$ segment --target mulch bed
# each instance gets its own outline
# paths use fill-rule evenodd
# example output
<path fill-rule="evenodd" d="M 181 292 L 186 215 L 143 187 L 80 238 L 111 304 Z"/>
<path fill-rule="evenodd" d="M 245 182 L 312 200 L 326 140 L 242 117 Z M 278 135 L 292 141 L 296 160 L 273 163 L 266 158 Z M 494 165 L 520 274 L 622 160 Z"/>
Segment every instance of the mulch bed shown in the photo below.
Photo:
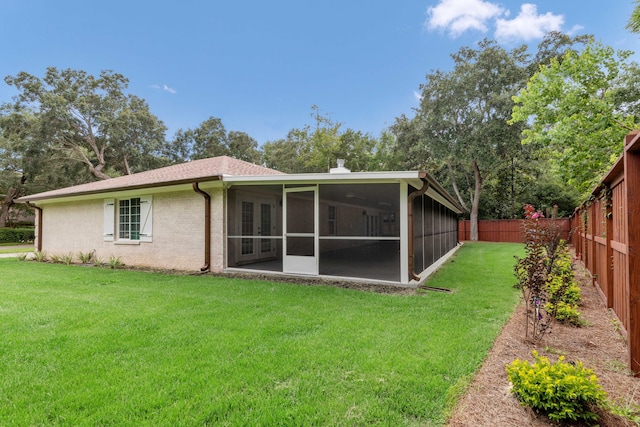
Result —
<path fill-rule="evenodd" d="M 516 359 L 534 361 L 531 352 L 535 349 L 541 355 L 549 358 L 553 363 L 560 355 L 564 355 L 566 361 L 582 361 L 586 367 L 594 370 L 610 400 L 623 407 L 638 410 L 640 403 L 640 378 L 633 377 L 627 368 L 627 348 L 617 319 L 604 303 L 588 272 L 580 264 L 576 264 L 576 275 L 582 291 L 582 301 L 579 309 L 586 324 L 582 328 L 555 323 L 541 342 L 532 343 L 524 338 L 525 313 L 524 304 L 520 304 L 500 334 L 482 367 L 475 377 L 466 393 L 459 402 L 449 422 L 449 427 L 475 426 L 554 426 L 582 424 L 559 424 L 521 405 L 510 391 L 505 366 Z M 629 420 L 601 411 L 599 426 L 636 426 Z"/>

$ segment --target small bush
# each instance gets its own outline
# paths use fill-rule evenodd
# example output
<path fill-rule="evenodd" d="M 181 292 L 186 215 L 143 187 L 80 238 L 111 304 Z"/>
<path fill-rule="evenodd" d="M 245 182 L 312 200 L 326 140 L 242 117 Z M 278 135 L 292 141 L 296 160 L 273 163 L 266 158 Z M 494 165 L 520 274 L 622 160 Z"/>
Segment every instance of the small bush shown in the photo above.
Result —
<path fill-rule="evenodd" d="M 103 266 L 104 262 L 102 258 L 99 257 L 94 255 L 93 261 L 93 265 L 97 267 L 99 267 Z"/>
<path fill-rule="evenodd" d="M 27 258 L 28 254 L 26 253 L 21 253 L 17 255 L 18 262 L 19 261 L 25 261 Z"/>
<path fill-rule="evenodd" d="M 0 243 L 21 243 L 32 242 L 35 237 L 35 232 L 34 228 L 0 228 Z"/>
<path fill-rule="evenodd" d="M 34 259 L 38 262 L 46 262 L 47 260 L 47 253 L 44 251 L 35 251 L 34 254 Z"/>
<path fill-rule="evenodd" d="M 81 263 L 84 264 L 92 263 L 95 256 L 95 250 L 85 253 L 81 251 L 78 254 L 78 258 Z"/>
<path fill-rule="evenodd" d="M 60 260 L 63 264 L 67 265 L 71 265 L 73 263 L 74 255 L 71 253 L 68 254 L 60 256 Z"/>
<path fill-rule="evenodd" d="M 110 268 L 115 269 L 120 268 L 123 264 L 120 258 L 112 255 L 109 259 L 108 264 Z"/>
<path fill-rule="evenodd" d="M 581 291 L 575 279 L 575 275 L 570 255 L 565 242 L 561 242 L 555 259 L 548 277 L 546 287 L 547 301 L 544 307 L 547 312 L 558 321 L 563 323 L 566 322 L 578 326 L 582 324 L 578 308 L 578 304 L 581 299 Z"/>
<path fill-rule="evenodd" d="M 599 418 L 593 411 L 596 407 L 605 405 L 606 394 L 592 370 L 585 368 L 581 362 L 573 364 L 564 362 L 564 357 L 560 356 L 555 364 L 550 363 L 548 358 L 542 357 L 534 350 L 532 354 L 536 362 L 531 364 L 527 361 L 515 360 L 506 367 L 509 380 L 513 386 L 512 391 L 517 397 L 522 405 L 527 406 L 544 413 L 553 421 L 594 421 Z"/>
<path fill-rule="evenodd" d="M 54 254 L 53 254 L 49 256 L 49 260 L 53 263 L 61 263 L 61 256 Z M 36 259 L 37 261 L 37 256 Z"/>

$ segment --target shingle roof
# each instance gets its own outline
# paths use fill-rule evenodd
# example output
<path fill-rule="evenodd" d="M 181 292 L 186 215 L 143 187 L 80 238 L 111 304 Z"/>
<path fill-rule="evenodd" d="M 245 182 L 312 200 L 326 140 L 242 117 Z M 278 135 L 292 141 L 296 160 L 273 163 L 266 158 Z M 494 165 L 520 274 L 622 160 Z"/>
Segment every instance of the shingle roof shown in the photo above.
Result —
<path fill-rule="evenodd" d="M 109 192 L 119 190 L 144 188 L 202 181 L 210 181 L 219 180 L 223 175 L 242 176 L 258 176 L 282 174 L 282 172 L 226 156 L 220 156 L 211 158 L 203 159 L 119 177 L 45 192 L 18 198 L 18 202 L 32 201 L 78 195 Z"/>

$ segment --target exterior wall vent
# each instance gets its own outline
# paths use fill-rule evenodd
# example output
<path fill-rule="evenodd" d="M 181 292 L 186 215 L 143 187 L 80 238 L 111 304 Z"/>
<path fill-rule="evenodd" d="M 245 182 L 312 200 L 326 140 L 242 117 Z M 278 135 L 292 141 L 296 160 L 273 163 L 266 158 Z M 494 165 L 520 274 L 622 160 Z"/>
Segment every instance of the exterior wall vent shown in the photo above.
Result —
<path fill-rule="evenodd" d="M 330 168 L 330 173 L 348 173 L 352 172 L 347 168 L 343 166 L 345 161 L 344 159 L 337 159 L 337 167 L 335 168 Z"/>

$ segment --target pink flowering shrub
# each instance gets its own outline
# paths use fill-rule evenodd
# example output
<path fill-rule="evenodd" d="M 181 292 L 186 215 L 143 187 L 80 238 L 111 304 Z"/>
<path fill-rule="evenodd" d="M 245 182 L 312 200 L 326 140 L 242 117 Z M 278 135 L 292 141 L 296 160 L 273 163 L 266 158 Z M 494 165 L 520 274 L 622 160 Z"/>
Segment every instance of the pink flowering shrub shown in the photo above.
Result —
<path fill-rule="evenodd" d="M 525 337 L 535 340 L 540 340 L 550 327 L 553 316 L 546 310 L 548 299 L 547 285 L 551 277 L 552 270 L 559 252 L 559 248 L 564 247 L 561 238 L 561 231 L 554 221 L 546 220 L 542 212 L 527 203 L 524 207 L 525 218 L 522 224 L 522 230 L 524 238 L 526 254 L 524 258 L 518 259 L 514 268 L 518 282 L 515 286 L 522 291 L 526 306 L 527 320 L 525 330 Z"/>

